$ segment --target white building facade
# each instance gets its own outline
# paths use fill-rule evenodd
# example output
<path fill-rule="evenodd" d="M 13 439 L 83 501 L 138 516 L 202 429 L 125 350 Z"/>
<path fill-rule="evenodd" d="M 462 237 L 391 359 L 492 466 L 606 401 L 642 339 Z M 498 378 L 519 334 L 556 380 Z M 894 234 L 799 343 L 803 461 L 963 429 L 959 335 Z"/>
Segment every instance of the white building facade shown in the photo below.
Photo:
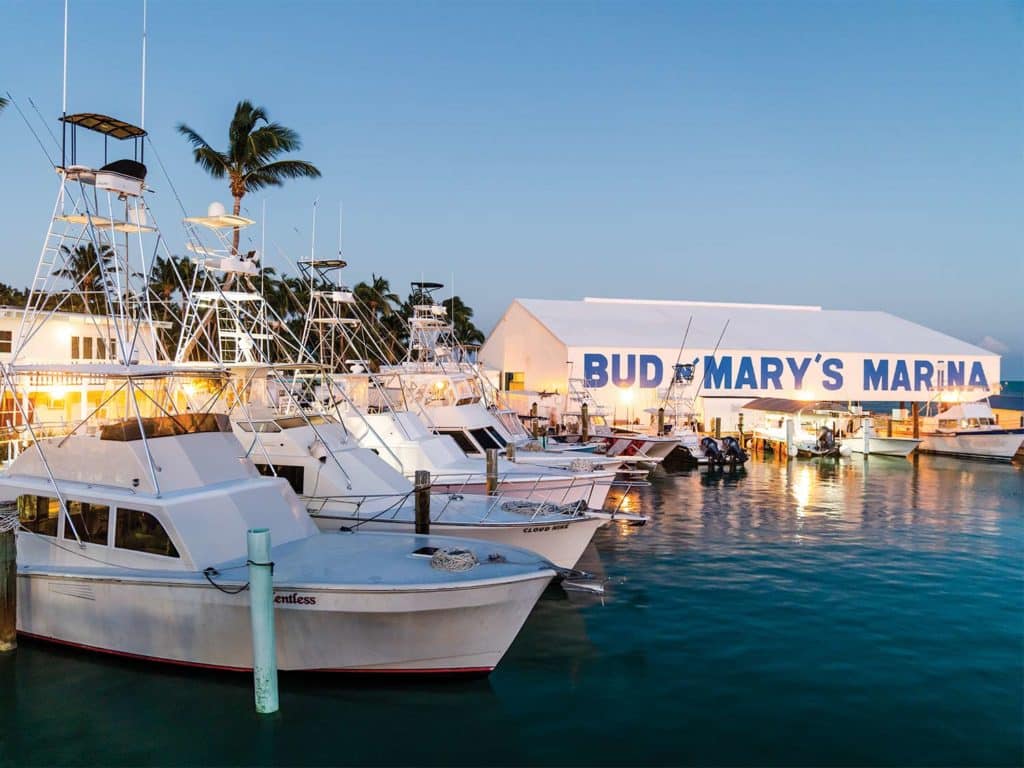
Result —
<path fill-rule="evenodd" d="M 497 385 L 508 392 L 515 407 L 524 412 L 536 401 L 540 413 L 554 419 L 571 406 L 566 395 L 570 379 L 580 380 L 618 423 L 647 424 L 664 399 L 671 383 L 674 400 L 691 402 L 695 416 L 706 424 L 719 417 L 725 430 L 734 430 L 741 405 L 756 397 L 771 397 L 804 400 L 923 402 L 934 400 L 974 400 L 998 392 L 1000 357 L 989 351 L 887 313 L 875 311 L 829 310 L 814 306 L 800 306 L 587 298 L 580 300 L 517 299 L 511 304 L 480 351 L 482 365 L 497 372 Z"/>

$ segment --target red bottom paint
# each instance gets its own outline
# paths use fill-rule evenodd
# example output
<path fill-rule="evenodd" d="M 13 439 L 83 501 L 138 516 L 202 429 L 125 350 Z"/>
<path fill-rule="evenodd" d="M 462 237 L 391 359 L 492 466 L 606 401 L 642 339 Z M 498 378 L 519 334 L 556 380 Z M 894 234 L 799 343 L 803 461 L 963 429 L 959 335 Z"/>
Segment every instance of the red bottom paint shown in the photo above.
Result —
<path fill-rule="evenodd" d="M 36 634 L 18 630 L 19 635 L 36 640 L 93 652 L 137 660 L 154 662 L 186 667 L 233 672 L 251 672 L 253 668 L 209 664 L 164 658 L 107 649 Z M 300 672 L 356 674 L 415 675 L 427 674 L 440 675 L 485 675 L 493 671 L 493 667 L 453 667 L 449 668 L 399 668 L 395 669 L 373 668 L 314 668 L 306 670 L 281 670 L 287 672 Z"/>

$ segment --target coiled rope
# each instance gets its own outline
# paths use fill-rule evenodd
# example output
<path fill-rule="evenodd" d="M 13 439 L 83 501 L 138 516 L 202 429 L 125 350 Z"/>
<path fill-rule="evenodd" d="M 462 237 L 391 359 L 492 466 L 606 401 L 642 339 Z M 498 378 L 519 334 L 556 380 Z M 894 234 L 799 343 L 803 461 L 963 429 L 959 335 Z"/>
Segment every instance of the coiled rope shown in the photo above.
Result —
<path fill-rule="evenodd" d="M 431 568 L 453 572 L 467 571 L 479 564 L 479 560 L 473 552 L 469 550 L 457 548 L 446 549 L 442 548 L 437 550 L 430 559 Z"/>
<path fill-rule="evenodd" d="M 16 506 L 13 505 L 7 506 L 0 507 L 0 533 L 6 533 L 18 528 L 20 521 L 19 512 Z"/>
<path fill-rule="evenodd" d="M 584 514 L 588 507 L 586 500 L 581 499 L 571 503 L 561 504 L 546 501 L 539 502 L 517 499 L 512 499 L 502 503 L 501 507 L 504 511 L 533 516 L 537 515 L 558 514 L 574 517 Z"/>

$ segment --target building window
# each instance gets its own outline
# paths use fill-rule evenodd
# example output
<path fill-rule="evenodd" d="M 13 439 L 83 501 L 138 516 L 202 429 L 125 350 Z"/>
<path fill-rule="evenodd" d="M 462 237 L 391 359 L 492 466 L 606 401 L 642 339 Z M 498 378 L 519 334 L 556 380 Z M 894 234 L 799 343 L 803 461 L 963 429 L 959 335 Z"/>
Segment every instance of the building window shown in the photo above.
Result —
<path fill-rule="evenodd" d="M 115 546 L 124 549 L 171 557 L 179 557 L 178 553 L 168 534 L 155 516 L 147 512 L 119 507 L 116 515 Z"/>
<path fill-rule="evenodd" d="M 76 360 L 81 359 L 80 346 L 80 337 L 72 336 L 71 339 L 71 359 Z"/>
<path fill-rule="evenodd" d="M 64 534 L 64 539 L 75 539 L 76 531 L 82 543 L 89 543 L 106 545 L 108 540 L 109 506 L 77 501 L 67 501 L 71 524 L 65 519 Z"/>
<path fill-rule="evenodd" d="M 102 360 L 107 359 L 107 354 L 105 340 L 102 338 L 97 338 L 96 341 L 96 358 Z"/>
<path fill-rule="evenodd" d="M 82 357 L 85 359 L 93 359 L 93 337 L 84 337 L 82 340 Z"/>
<path fill-rule="evenodd" d="M 525 372 L 505 372 L 505 391 L 525 391 Z"/>
<path fill-rule="evenodd" d="M 12 350 L 13 332 L 8 330 L 0 330 L 0 353 L 10 353 Z"/>
<path fill-rule="evenodd" d="M 58 499 L 43 496 L 23 495 L 18 497 L 19 521 L 24 528 L 37 534 L 56 537 L 57 527 L 60 514 L 60 505 Z"/>

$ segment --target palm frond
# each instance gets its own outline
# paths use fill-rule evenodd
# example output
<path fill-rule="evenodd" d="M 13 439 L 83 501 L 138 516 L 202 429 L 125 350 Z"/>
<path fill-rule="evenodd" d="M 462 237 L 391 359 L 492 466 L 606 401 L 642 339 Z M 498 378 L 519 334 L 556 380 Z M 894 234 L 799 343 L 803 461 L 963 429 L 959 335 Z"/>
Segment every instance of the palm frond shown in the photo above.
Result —
<path fill-rule="evenodd" d="M 285 179 L 306 178 L 318 178 L 322 175 L 319 170 L 309 162 L 298 160 L 283 160 L 261 166 L 246 173 L 243 179 L 247 191 L 253 191 L 268 186 L 280 186 Z"/>
<path fill-rule="evenodd" d="M 195 131 L 182 122 L 177 127 L 178 132 L 187 138 L 194 148 L 193 155 L 195 162 L 215 178 L 223 178 L 227 170 L 228 160 L 224 155 L 213 148 Z"/>

